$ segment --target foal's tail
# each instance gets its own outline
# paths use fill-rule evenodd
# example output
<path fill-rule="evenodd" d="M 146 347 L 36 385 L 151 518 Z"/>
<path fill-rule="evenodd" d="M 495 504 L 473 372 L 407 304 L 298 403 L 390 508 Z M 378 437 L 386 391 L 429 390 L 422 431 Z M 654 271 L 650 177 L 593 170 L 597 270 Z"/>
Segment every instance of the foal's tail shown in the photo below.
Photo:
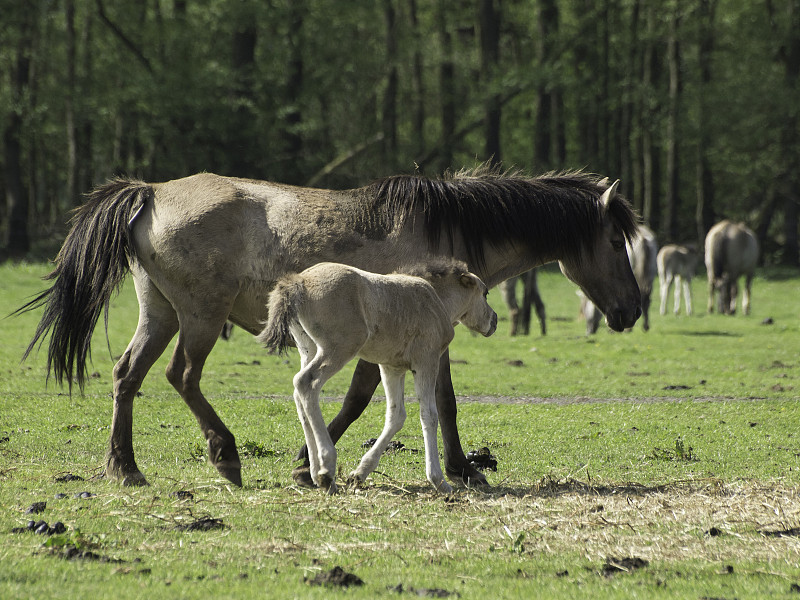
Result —
<path fill-rule="evenodd" d="M 256 339 L 272 352 L 283 353 L 294 343 L 290 331 L 290 324 L 297 319 L 297 309 L 304 300 L 305 296 L 305 288 L 302 280 L 297 275 L 290 275 L 279 280 L 268 299 L 268 318 L 262 331 Z"/>
<path fill-rule="evenodd" d="M 102 310 L 105 306 L 105 321 L 107 326 L 109 301 L 129 271 L 129 261 L 134 255 L 131 237 L 131 223 L 146 200 L 154 195 L 152 187 L 142 182 L 117 179 L 95 189 L 84 204 L 75 210 L 71 220 L 72 227 L 55 260 L 56 267 L 44 280 L 55 280 L 51 287 L 17 310 L 16 314 L 44 306 L 44 313 L 33 338 L 23 356 L 23 361 L 37 345 L 41 346 L 47 333 L 51 333 L 47 364 L 48 380 L 51 372 L 60 386 L 66 377 L 71 393 L 74 376 L 82 392 L 85 382 L 92 335 Z"/>

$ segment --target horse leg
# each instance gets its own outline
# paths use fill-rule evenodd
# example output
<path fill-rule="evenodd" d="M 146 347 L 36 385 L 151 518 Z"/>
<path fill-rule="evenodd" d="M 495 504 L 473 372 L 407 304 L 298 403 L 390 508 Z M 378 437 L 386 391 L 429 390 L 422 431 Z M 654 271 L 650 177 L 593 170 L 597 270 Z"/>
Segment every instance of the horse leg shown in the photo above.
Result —
<path fill-rule="evenodd" d="M 344 398 L 342 406 L 339 412 L 328 425 L 328 431 L 334 444 L 338 441 L 350 425 L 361 415 L 368 405 L 378 385 L 381 381 L 380 371 L 378 365 L 359 360 L 355 369 L 350 386 Z M 299 452 L 295 460 L 302 460 L 304 463 L 292 470 L 292 477 L 297 484 L 307 487 L 314 487 L 313 481 L 310 475 L 309 466 L 308 449 L 306 445 Z"/>
<path fill-rule="evenodd" d="M 667 275 L 660 277 L 660 309 L 659 311 L 661 315 L 666 315 L 666 310 L 667 299 L 671 282 Z"/>
<path fill-rule="evenodd" d="M 350 478 L 363 482 L 376 468 L 382 454 L 388 446 L 394 436 L 402 427 L 406 418 L 406 413 L 404 399 L 404 390 L 405 370 L 386 367 L 380 365 L 380 372 L 386 396 L 386 414 L 384 428 L 372 448 L 365 453 L 355 471 L 351 473 Z"/>
<path fill-rule="evenodd" d="M 441 427 L 446 474 L 449 478 L 469 486 L 482 485 L 489 485 L 484 475 L 468 462 L 462 448 L 457 427 L 457 409 L 455 395 L 450 372 L 449 351 L 445 350 L 440 359 L 435 393 L 439 419 Z"/>
<path fill-rule="evenodd" d="M 420 409 L 420 415 L 425 451 L 426 477 L 436 490 L 444 494 L 451 494 L 453 489 L 444 479 L 439 458 L 437 442 L 437 426 L 438 416 L 436 404 L 436 360 L 432 357 L 430 361 L 423 366 L 419 366 L 414 373 L 415 390 L 418 397 Z"/>
<path fill-rule="evenodd" d="M 692 301 L 691 284 L 691 280 L 688 278 L 684 278 L 682 282 L 684 293 L 684 297 L 686 312 L 687 315 L 691 316 L 693 311 Z"/>
<path fill-rule="evenodd" d="M 125 352 L 115 366 L 113 372 L 113 413 L 110 438 L 106 458 L 105 477 L 118 481 L 125 485 L 147 485 L 147 481 L 138 468 L 135 461 L 132 440 L 133 401 L 148 371 L 162 353 L 178 329 L 178 321 L 174 310 L 149 280 L 143 277 L 134 279 L 140 310 L 137 328 Z"/>
<path fill-rule="evenodd" d="M 295 398 L 299 413 L 303 412 L 316 445 L 316 464 L 312 458 L 310 465 L 312 479 L 319 486 L 326 489 L 330 495 L 338 491 L 335 482 L 337 454 L 334 443 L 325 424 L 320 405 L 319 398 L 322 387 L 331 377 L 345 366 L 355 353 L 338 353 L 338 356 L 326 351 L 325 346 L 319 346 L 315 356 L 294 376 Z M 303 346 L 302 336 L 296 336 L 296 341 Z M 315 448 L 308 448 L 313 452 Z M 296 331 L 293 327 L 293 336 Z"/>
<path fill-rule="evenodd" d="M 676 316 L 680 314 L 680 306 L 681 300 L 680 296 L 683 283 L 681 276 L 674 276 L 674 288 L 673 307 L 673 311 Z"/>
<path fill-rule="evenodd" d="M 519 316 L 520 311 L 517 303 L 515 290 L 517 277 L 513 277 L 498 284 L 498 288 L 504 301 L 508 308 L 509 319 L 510 323 L 510 335 L 513 336 L 517 335 Z"/>
<path fill-rule="evenodd" d="M 713 275 L 709 272 L 708 279 L 708 296 L 707 313 L 714 313 L 714 302 L 715 286 L 714 279 Z"/>
<path fill-rule="evenodd" d="M 736 311 L 738 292 L 738 279 L 732 279 L 729 285 L 729 289 L 728 294 L 729 301 L 727 305 L 728 314 L 733 315 Z"/>
<path fill-rule="evenodd" d="M 207 315 L 207 320 L 191 317 L 180 318 L 180 333 L 170 362 L 166 371 L 167 379 L 179 393 L 194 415 L 207 442 L 210 462 L 222 476 L 238 486 L 242 486 L 241 473 L 241 464 L 234 437 L 204 396 L 199 386 L 204 364 L 219 335 L 227 315 L 227 311 L 219 320 Z M 208 325 L 218 321 L 218 326 Z"/>
<path fill-rule="evenodd" d="M 753 276 L 752 274 L 747 274 L 745 280 L 745 286 L 743 291 L 742 304 L 743 312 L 746 316 L 750 314 L 750 308 L 751 288 L 752 284 Z"/>

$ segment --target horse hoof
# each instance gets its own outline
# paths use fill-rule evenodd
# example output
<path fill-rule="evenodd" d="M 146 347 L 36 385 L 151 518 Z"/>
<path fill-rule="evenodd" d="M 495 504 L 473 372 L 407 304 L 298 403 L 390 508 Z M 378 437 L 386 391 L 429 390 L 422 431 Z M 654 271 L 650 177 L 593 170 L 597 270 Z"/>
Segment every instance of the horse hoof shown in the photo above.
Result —
<path fill-rule="evenodd" d="M 320 487 L 326 490 L 328 495 L 333 495 L 337 493 L 338 489 L 334 479 L 327 473 L 319 475 L 319 487 Z"/>
<path fill-rule="evenodd" d="M 140 487 L 149 486 L 149 484 L 144 476 L 140 473 L 136 473 L 128 475 L 121 480 L 121 485 L 128 487 Z"/>
<path fill-rule="evenodd" d="M 311 476 L 309 465 L 303 465 L 292 470 L 292 477 L 295 483 L 296 484 L 302 487 L 311 488 L 315 488 L 317 487 Z"/>
<path fill-rule="evenodd" d="M 468 487 L 490 487 L 486 477 L 479 471 L 470 465 L 469 465 L 457 470 L 448 468 L 446 471 L 446 475 L 450 480 Z"/>
<path fill-rule="evenodd" d="M 444 481 L 437 484 L 435 483 L 433 484 L 436 490 L 440 493 L 444 495 L 449 495 L 453 493 L 453 489 L 451 485 Z"/>

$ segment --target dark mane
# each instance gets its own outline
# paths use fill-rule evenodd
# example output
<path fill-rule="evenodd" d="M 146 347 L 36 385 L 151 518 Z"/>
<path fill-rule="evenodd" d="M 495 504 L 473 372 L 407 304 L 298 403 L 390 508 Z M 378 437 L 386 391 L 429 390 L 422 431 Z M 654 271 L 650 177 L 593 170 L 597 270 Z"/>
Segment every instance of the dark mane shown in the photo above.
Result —
<path fill-rule="evenodd" d="M 534 252 L 575 247 L 575 240 L 585 240 L 584 250 L 589 249 L 604 218 L 599 198 L 608 186 L 599 176 L 582 172 L 551 173 L 535 177 L 527 177 L 517 173 L 503 173 L 495 169 L 480 167 L 470 171 L 463 171 L 437 179 L 408 175 L 394 176 L 377 181 L 366 188 L 371 215 L 381 215 L 382 225 L 389 230 L 418 215 L 423 217 L 423 226 L 430 248 L 437 249 L 444 238 L 451 248 L 457 231 L 461 231 L 471 265 L 484 266 L 484 247 L 486 243 L 498 245 L 512 238 L 529 244 Z M 629 241 L 636 234 L 637 218 L 629 203 L 619 195 L 609 206 L 609 213 Z"/>
<path fill-rule="evenodd" d="M 458 275 L 468 273 L 469 269 L 466 263 L 456 259 L 444 257 L 435 257 L 425 262 L 406 265 L 399 268 L 395 271 L 396 273 L 420 277 L 429 281 L 436 278 L 441 278 L 452 275 Z"/>

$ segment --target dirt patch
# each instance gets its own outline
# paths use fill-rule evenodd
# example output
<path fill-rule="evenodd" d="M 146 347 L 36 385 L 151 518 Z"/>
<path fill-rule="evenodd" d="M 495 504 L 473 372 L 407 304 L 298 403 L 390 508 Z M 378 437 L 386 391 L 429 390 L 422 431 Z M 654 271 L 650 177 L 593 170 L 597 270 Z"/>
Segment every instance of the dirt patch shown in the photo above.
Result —
<path fill-rule="evenodd" d="M 188 523 L 175 525 L 175 530 L 187 532 L 194 531 L 207 531 L 220 529 L 224 529 L 225 527 L 222 519 L 220 519 L 209 517 L 203 517 Z"/>
<path fill-rule="evenodd" d="M 304 577 L 304 581 L 309 585 L 329 586 L 340 587 L 360 586 L 364 584 L 364 581 L 356 575 L 346 572 L 339 566 L 335 566 L 331 571 L 318 573 L 314 578 L 310 579 Z"/>
<path fill-rule="evenodd" d="M 606 558 L 602 571 L 604 575 L 608 577 L 620 573 L 630 573 L 636 570 L 648 566 L 649 561 L 637 557 L 615 558 Z"/>

